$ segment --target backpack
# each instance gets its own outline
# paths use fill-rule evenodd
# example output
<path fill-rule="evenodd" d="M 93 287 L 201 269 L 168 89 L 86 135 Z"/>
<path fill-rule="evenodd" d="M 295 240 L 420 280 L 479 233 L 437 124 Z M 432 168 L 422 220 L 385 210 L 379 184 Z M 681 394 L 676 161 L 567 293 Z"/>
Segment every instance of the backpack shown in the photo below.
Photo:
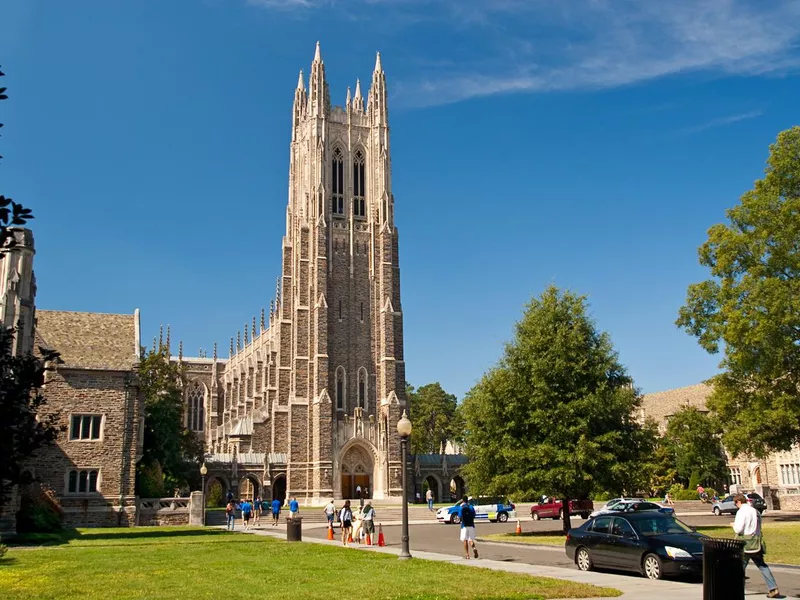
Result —
<path fill-rule="evenodd" d="M 233 508 L 232 503 L 229 502 L 226 507 L 226 514 L 230 514 L 232 513 L 234 509 Z"/>

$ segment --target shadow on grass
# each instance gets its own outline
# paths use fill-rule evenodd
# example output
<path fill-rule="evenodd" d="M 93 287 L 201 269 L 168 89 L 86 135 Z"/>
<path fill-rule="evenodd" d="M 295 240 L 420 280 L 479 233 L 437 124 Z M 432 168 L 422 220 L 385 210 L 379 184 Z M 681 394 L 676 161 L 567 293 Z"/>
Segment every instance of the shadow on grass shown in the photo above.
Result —
<path fill-rule="evenodd" d="M 8 539 L 6 543 L 10 547 L 35 546 L 52 546 L 66 544 L 72 541 L 119 541 L 139 540 L 143 541 L 167 538 L 172 539 L 226 535 L 227 531 L 215 529 L 167 529 L 155 527 L 133 527 L 124 531 L 117 530 L 105 532 L 102 528 L 83 532 L 73 529 L 66 529 L 60 532 L 48 533 L 32 533 L 20 534 Z"/>
<path fill-rule="evenodd" d="M 0 558 L 0 568 L 8 566 L 13 566 L 17 561 L 18 560 L 14 557 L 2 557 L 4 558 Z"/>

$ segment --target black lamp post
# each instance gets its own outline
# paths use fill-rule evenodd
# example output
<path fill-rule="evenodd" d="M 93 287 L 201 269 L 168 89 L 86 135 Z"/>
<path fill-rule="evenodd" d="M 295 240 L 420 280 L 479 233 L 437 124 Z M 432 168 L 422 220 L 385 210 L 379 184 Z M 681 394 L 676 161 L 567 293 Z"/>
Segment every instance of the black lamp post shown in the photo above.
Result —
<path fill-rule="evenodd" d="M 409 549 L 408 510 L 407 501 L 407 450 L 408 440 L 412 430 L 412 425 L 404 410 L 403 414 L 397 424 L 397 430 L 400 437 L 402 464 L 402 548 L 398 559 L 408 559 L 412 558 Z"/>
<path fill-rule="evenodd" d="M 202 482 L 201 486 L 202 494 L 202 501 L 203 505 L 202 510 L 202 522 L 205 527 L 206 521 L 205 517 L 206 509 L 206 502 L 205 491 L 206 493 L 205 484 L 205 478 L 208 471 L 205 462 L 201 464 L 200 471 Z"/>

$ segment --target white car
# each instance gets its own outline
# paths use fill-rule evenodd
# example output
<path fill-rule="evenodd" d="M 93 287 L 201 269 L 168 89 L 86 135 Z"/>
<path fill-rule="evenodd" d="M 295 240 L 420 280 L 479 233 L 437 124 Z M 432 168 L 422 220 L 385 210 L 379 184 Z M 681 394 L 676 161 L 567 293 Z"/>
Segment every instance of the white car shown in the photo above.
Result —
<path fill-rule="evenodd" d="M 645 502 L 644 498 L 621 497 L 619 498 L 613 498 L 607 501 L 606 504 L 599 509 L 591 513 L 589 517 L 594 517 L 602 513 L 606 513 L 616 509 L 614 507 L 622 503 L 637 502 Z"/>
<path fill-rule="evenodd" d="M 623 500 L 615 504 L 608 508 L 604 508 L 591 514 L 591 516 L 596 516 L 600 514 L 616 512 L 628 512 L 651 511 L 657 511 L 664 514 L 673 515 L 675 510 L 671 507 L 666 507 L 657 503 L 644 500 L 633 499 L 635 500 Z"/>

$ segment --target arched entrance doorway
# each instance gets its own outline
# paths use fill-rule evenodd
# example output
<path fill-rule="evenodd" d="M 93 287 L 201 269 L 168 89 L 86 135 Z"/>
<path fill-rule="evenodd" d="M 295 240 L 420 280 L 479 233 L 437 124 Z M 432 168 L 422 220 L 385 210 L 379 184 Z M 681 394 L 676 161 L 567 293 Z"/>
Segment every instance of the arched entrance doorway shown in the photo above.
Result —
<path fill-rule="evenodd" d="M 241 480 L 239 484 L 239 497 L 251 500 L 259 496 L 260 486 L 258 480 L 253 476 L 248 475 Z"/>
<path fill-rule="evenodd" d="M 277 499 L 281 501 L 282 505 L 285 503 L 286 497 L 286 476 L 282 474 L 275 477 L 273 481 L 272 490 L 272 500 Z"/>
<path fill-rule="evenodd" d="M 462 498 L 464 494 L 465 490 L 465 485 L 463 479 L 459 476 L 455 476 L 450 482 L 450 500 L 455 501 Z"/>
<path fill-rule="evenodd" d="M 206 496 L 206 502 L 208 507 L 224 507 L 226 503 L 226 498 L 228 490 L 227 483 L 221 478 L 217 476 L 211 476 L 206 482 L 206 488 L 205 492 Z"/>
<path fill-rule="evenodd" d="M 429 488 L 433 494 L 433 498 L 435 502 L 447 501 L 447 499 L 442 499 L 440 491 L 438 482 L 434 476 L 430 475 L 423 481 L 423 490 L 422 495 L 423 499 L 427 497 L 426 495 Z"/>
<path fill-rule="evenodd" d="M 362 492 L 366 489 L 370 490 L 370 497 L 374 491 L 372 483 L 373 462 L 367 450 L 355 444 L 349 448 L 342 458 L 341 465 L 341 490 L 342 498 L 349 499 L 357 498 L 356 487 L 360 485 Z"/>

